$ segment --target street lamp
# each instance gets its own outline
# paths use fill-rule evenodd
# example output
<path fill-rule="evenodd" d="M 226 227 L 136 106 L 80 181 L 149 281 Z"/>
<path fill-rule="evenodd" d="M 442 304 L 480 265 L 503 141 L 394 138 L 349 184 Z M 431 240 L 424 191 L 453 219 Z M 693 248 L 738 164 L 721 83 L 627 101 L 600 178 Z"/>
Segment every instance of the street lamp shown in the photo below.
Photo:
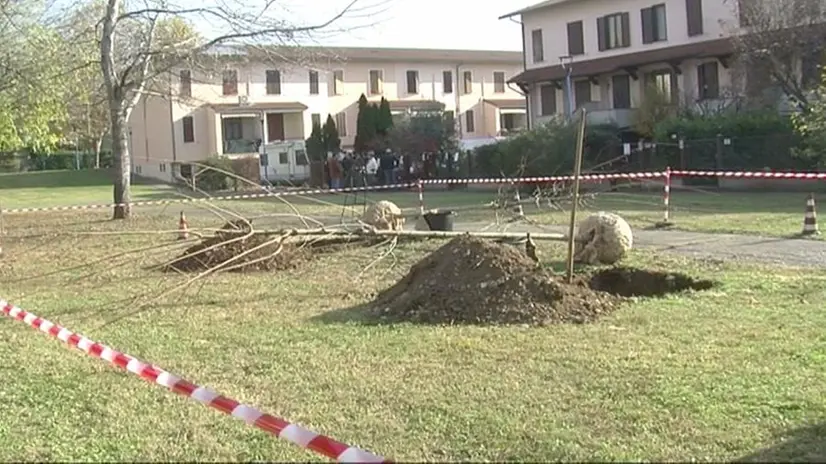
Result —
<path fill-rule="evenodd" d="M 570 54 L 558 57 L 562 67 L 566 71 L 565 86 L 565 101 L 566 115 L 570 118 L 573 114 L 575 109 L 574 104 L 572 78 L 572 64 L 573 58 Z"/>

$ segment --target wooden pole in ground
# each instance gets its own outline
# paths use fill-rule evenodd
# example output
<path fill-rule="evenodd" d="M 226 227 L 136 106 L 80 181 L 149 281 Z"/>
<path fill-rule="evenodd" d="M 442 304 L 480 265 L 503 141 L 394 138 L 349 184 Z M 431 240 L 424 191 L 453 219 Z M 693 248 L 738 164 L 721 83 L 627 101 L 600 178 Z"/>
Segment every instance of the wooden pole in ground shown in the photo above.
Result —
<path fill-rule="evenodd" d="M 318 228 L 318 229 L 259 230 L 255 230 L 253 234 L 269 235 L 309 236 L 370 237 L 408 237 L 431 238 L 451 238 L 466 235 L 487 239 L 526 239 L 526 233 L 522 232 L 476 232 L 454 231 L 412 231 L 406 230 L 402 231 L 382 230 L 347 230 Z M 531 233 L 531 238 L 536 240 L 563 241 L 567 240 L 567 235 L 556 233 Z M 221 231 L 226 234 L 233 231 Z"/>
<path fill-rule="evenodd" d="M 0 204 L 0 256 L 2 256 L 3 252 L 2 246 L 3 236 L 5 231 L 4 228 L 4 219 L 2 211 L 2 204 Z"/>
<path fill-rule="evenodd" d="M 574 268 L 575 231 L 580 182 L 581 169 L 584 147 L 584 143 L 586 120 L 586 111 L 583 107 L 580 111 L 580 121 L 576 147 L 574 171 L 574 183 L 573 187 L 571 213 L 568 236 L 567 274 L 566 275 L 567 282 L 570 284 L 573 282 Z"/>

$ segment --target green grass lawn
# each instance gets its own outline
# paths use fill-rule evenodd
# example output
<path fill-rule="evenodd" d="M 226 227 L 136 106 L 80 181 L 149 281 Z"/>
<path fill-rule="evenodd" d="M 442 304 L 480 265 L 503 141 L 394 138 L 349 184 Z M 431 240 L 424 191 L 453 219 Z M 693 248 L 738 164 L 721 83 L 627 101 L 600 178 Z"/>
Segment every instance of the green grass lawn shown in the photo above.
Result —
<path fill-rule="evenodd" d="M 784 237 L 796 236 L 802 229 L 806 195 L 801 193 L 768 192 L 746 193 L 673 189 L 671 199 L 671 220 L 677 229 L 702 232 L 753 234 Z M 103 171 L 56 171 L 20 174 L 0 175 L 0 208 L 10 208 L 105 203 L 112 202 L 109 173 Z M 389 192 L 374 192 L 356 195 L 317 195 L 305 198 L 293 197 L 256 199 L 245 201 L 220 202 L 215 204 L 252 216 L 268 214 L 293 214 L 296 207 L 303 215 L 339 216 L 345 203 L 387 199 L 410 211 L 418 210 L 418 197 L 415 190 Z M 663 219 L 662 192 L 653 188 L 650 192 L 626 191 L 599 193 L 580 210 L 582 215 L 597 211 L 613 211 L 625 217 L 635 228 L 650 228 Z M 427 208 L 458 208 L 461 220 L 495 222 L 494 212 L 481 206 L 495 199 L 495 192 L 427 190 L 424 195 Z M 543 224 L 565 224 L 569 219 L 570 203 L 565 203 L 562 210 L 537 209 L 533 204 L 526 205 L 525 210 L 529 217 Z M 171 187 L 163 185 L 134 185 L 134 201 L 181 198 Z M 158 209 L 138 206 L 137 214 L 154 214 Z M 173 204 L 164 211 L 181 209 Z M 359 212 L 364 208 L 357 206 L 352 211 Z M 466 209 L 473 206 L 480 207 L 473 210 Z"/>
<path fill-rule="evenodd" d="M 21 173 L 0 174 L 0 208 L 10 209 L 15 208 L 57 206 L 91 204 L 107 204 L 112 202 L 112 174 L 106 170 L 82 170 L 80 171 L 48 171 Z M 133 188 L 133 200 L 149 199 L 158 194 L 172 195 L 171 188 L 163 185 L 151 185 L 135 184 Z"/>
<path fill-rule="evenodd" d="M 161 229 L 168 220 L 144 215 L 130 222 L 85 222 L 71 234 L 59 234 L 60 217 L 26 216 L 28 223 L 18 220 L 8 234 L 51 230 L 53 235 L 5 240 L 0 275 L 1 296 L 55 322 L 266 411 L 399 461 L 518 460 L 729 460 L 743 458 L 825 460 L 826 388 L 822 375 L 826 364 L 825 312 L 826 272 L 746 266 L 635 252 L 630 264 L 659 269 L 676 269 L 722 283 L 715 290 L 660 299 L 637 299 L 595 324 L 544 327 L 444 327 L 416 325 L 377 326 L 319 317 L 367 301 L 372 293 L 391 284 L 414 262 L 441 242 L 423 242 L 401 246 L 363 278 L 357 276 L 379 251 L 361 250 L 326 256 L 293 272 L 216 276 L 184 293 L 163 294 L 186 278 L 143 270 L 145 265 L 171 258 L 185 245 L 167 237 L 109 232 Z M 110 367 L 14 321 L 0 318 L 0 400 L 0 461 L 228 460 L 315 460 L 312 455 L 189 400 Z M 158 296 L 145 311 L 126 317 L 141 294 Z M 120 251 L 164 243 L 171 247 L 118 257 Z M 37 279 L 20 279 L 96 261 L 100 263 Z M 561 258 L 561 248 L 546 244 L 542 255 Z M 206 218 L 197 217 L 192 227 L 207 225 Z"/>
<path fill-rule="evenodd" d="M 754 193 L 674 190 L 671 197 L 670 219 L 676 229 L 699 232 L 718 233 L 753 234 L 782 237 L 791 237 L 802 232 L 806 195 L 800 193 L 778 192 Z M 626 192 L 600 193 L 584 201 L 580 216 L 599 211 L 610 211 L 621 215 L 635 228 L 649 228 L 663 220 L 662 192 Z M 458 221 L 495 222 L 494 210 L 482 206 L 495 198 L 495 192 L 465 191 L 425 191 L 426 208 L 457 208 Z M 339 215 L 343 202 L 353 203 L 354 197 L 323 195 L 314 200 L 289 198 L 305 215 Z M 523 209 L 528 217 L 540 223 L 564 225 L 570 220 L 570 201 L 559 210 L 537 209 L 534 204 L 526 204 Z M 418 208 L 418 197 L 415 191 L 398 192 L 370 192 L 366 197 L 371 201 L 386 199 L 394 202 L 404 209 L 415 212 Z M 240 207 L 255 211 L 266 211 L 275 206 L 280 212 L 287 212 L 287 207 L 272 199 L 251 200 Z M 471 205 L 479 208 L 468 210 Z M 363 196 L 358 196 L 358 201 L 362 201 Z M 334 203 L 325 205 L 320 202 Z"/>

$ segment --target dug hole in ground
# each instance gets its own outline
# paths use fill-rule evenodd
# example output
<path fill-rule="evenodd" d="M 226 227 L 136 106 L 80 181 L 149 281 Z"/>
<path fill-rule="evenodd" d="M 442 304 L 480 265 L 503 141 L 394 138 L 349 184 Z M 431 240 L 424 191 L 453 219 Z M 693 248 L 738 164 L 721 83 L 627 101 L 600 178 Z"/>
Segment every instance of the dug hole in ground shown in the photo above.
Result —
<path fill-rule="evenodd" d="M 712 288 L 713 282 L 694 279 L 684 275 L 622 267 L 615 267 L 578 275 L 572 284 L 564 283 L 563 277 L 537 264 L 516 247 L 466 236 L 453 239 L 414 265 L 406 276 L 393 286 L 379 293 L 369 306 L 369 311 L 381 322 L 406 322 L 436 324 L 481 324 L 488 325 L 511 324 L 543 325 L 557 323 L 588 323 L 617 309 L 626 296 L 657 296 L 691 289 L 700 290 Z"/>
<path fill-rule="evenodd" d="M 592 267 L 575 276 L 574 282 L 568 285 L 560 275 L 529 258 L 523 248 L 466 235 L 454 238 L 423 258 L 397 283 L 377 294 L 372 302 L 360 308 L 365 311 L 366 320 L 381 323 L 400 323 L 497 325 L 510 324 L 543 325 L 558 323 L 587 323 L 616 310 L 627 297 L 654 297 L 687 290 L 705 290 L 715 285 L 711 281 L 695 279 L 687 275 L 617 266 L 611 267 Z M 194 245 L 166 266 L 166 270 L 178 272 L 203 272 L 210 269 L 241 272 L 290 270 L 311 261 L 315 255 L 334 253 L 353 246 L 377 246 L 385 239 L 366 236 L 285 240 L 276 236 L 255 234 L 243 220 L 225 224 L 222 230 Z M 597 264 L 600 260 L 617 261 L 618 240 L 630 240 L 630 229 L 623 219 L 609 213 L 599 213 L 583 220 L 578 230 L 577 255 L 588 264 Z"/>

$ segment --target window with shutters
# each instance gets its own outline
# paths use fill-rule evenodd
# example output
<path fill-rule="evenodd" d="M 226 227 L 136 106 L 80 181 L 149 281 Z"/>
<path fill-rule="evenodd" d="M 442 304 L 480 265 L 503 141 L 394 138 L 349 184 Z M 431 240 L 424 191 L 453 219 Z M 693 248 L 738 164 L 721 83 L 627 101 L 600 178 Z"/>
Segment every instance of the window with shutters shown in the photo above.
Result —
<path fill-rule="evenodd" d="M 663 100 L 671 104 L 675 103 L 677 94 L 677 85 L 676 78 L 671 70 L 660 70 L 647 73 L 643 79 L 648 91 L 656 92 L 661 96 Z"/>
<path fill-rule="evenodd" d="M 575 82 L 574 86 L 574 90 L 575 104 L 577 109 L 588 103 L 592 102 L 592 89 L 591 82 L 587 80 Z"/>
<path fill-rule="evenodd" d="M 318 71 L 311 70 L 308 77 L 309 79 L 309 93 L 312 95 L 319 95 L 319 76 Z"/>
<path fill-rule="evenodd" d="M 443 71 L 443 94 L 453 94 L 453 74 L 451 70 Z"/>
<path fill-rule="evenodd" d="M 598 38 L 599 50 L 602 51 L 628 47 L 630 46 L 630 17 L 628 13 L 617 13 L 601 17 L 597 19 Z"/>
<path fill-rule="evenodd" d="M 698 66 L 698 96 L 700 100 L 713 99 L 719 98 L 719 93 L 718 66 L 717 62 L 707 62 Z"/>
<path fill-rule="evenodd" d="M 223 92 L 222 92 L 224 96 L 230 96 L 238 94 L 238 70 L 224 70 L 222 76 L 222 82 Z"/>
<path fill-rule="evenodd" d="M 581 20 L 573 22 L 567 24 L 568 53 L 571 56 L 581 55 L 585 53 L 584 46 L 583 22 Z"/>
<path fill-rule="evenodd" d="M 407 94 L 414 95 L 419 94 L 419 75 L 418 71 L 414 70 L 409 70 L 406 72 Z"/>
<path fill-rule="evenodd" d="M 369 95 L 381 95 L 383 92 L 383 70 L 369 70 Z"/>
<path fill-rule="evenodd" d="M 280 71 L 276 70 L 266 70 L 266 93 L 269 95 L 281 95 L 281 76 Z"/>
<path fill-rule="evenodd" d="M 622 75 L 616 75 L 612 77 L 612 85 L 613 109 L 627 109 L 631 108 L 630 75 L 624 74 Z"/>
<path fill-rule="evenodd" d="M 505 93 L 506 89 L 505 74 L 504 72 L 493 72 L 494 88 L 494 93 Z"/>
<path fill-rule="evenodd" d="M 540 114 L 543 116 L 553 115 L 557 113 L 557 107 L 556 96 L 557 90 L 555 86 L 549 84 L 540 86 Z"/>
<path fill-rule="evenodd" d="M 192 116 L 186 116 L 182 118 L 183 134 L 183 143 L 192 143 L 195 141 L 194 130 L 194 121 Z"/>
<path fill-rule="evenodd" d="M 333 81 L 332 86 L 333 84 L 332 93 L 334 95 L 343 95 L 344 91 L 344 70 L 333 70 Z"/>
<path fill-rule="evenodd" d="M 471 71 L 463 71 L 463 94 L 471 94 L 473 91 L 473 80 Z"/>
<path fill-rule="evenodd" d="M 544 54 L 543 33 L 541 29 L 537 29 L 532 31 L 531 36 L 532 57 L 534 63 L 540 63 L 544 61 Z"/>
<path fill-rule="evenodd" d="M 336 127 L 338 131 L 338 135 L 341 137 L 347 137 L 347 129 L 346 112 L 341 112 L 336 114 L 335 119 Z"/>
<path fill-rule="evenodd" d="M 180 84 L 179 91 L 180 97 L 187 98 L 191 97 L 192 87 L 191 70 L 181 70 L 179 74 Z"/>
<path fill-rule="evenodd" d="M 468 110 L 465 114 L 465 122 L 466 124 L 465 129 L 466 133 L 471 133 L 475 132 L 475 118 L 474 111 Z"/>
<path fill-rule="evenodd" d="M 667 26 L 666 7 L 664 3 L 647 8 L 641 10 L 642 35 L 644 44 L 648 44 L 667 40 Z"/>
<path fill-rule="evenodd" d="M 686 8 L 687 28 L 688 36 L 691 37 L 701 35 L 703 34 L 703 15 L 702 0 L 686 0 Z"/>

